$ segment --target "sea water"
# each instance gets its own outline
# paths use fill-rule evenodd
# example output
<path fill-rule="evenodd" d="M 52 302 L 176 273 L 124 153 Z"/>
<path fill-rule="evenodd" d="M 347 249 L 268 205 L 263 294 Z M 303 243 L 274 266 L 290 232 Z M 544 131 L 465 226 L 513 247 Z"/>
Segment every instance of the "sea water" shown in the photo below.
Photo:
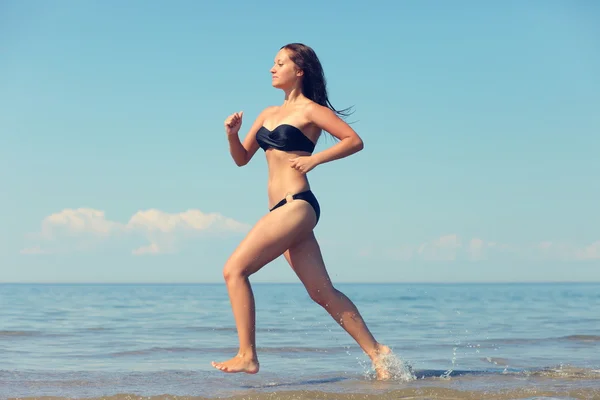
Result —
<path fill-rule="evenodd" d="M 351 338 L 320 306 L 311 301 L 301 284 L 253 284 L 256 302 L 257 346 L 261 368 L 259 374 L 226 374 L 213 368 L 209 362 L 227 360 L 236 354 L 238 339 L 225 284 L 0 284 L 0 398 L 37 398 L 41 397 L 134 399 L 149 396 L 207 398 L 272 399 L 395 399 L 399 398 L 478 399 L 600 398 L 600 283 L 443 284 L 336 284 L 337 288 L 353 300 L 377 340 L 391 347 L 395 355 L 389 359 L 395 379 L 385 382 L 376 381 L 368 358 Z"/>

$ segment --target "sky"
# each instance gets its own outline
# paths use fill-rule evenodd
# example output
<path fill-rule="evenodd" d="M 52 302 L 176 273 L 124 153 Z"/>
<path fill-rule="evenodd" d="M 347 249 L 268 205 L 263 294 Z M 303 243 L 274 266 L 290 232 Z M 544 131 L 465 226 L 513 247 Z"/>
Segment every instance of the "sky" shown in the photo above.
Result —
<path fill-rule="evenodd" d="M 333 282 L 479 282 L 600 281 L 600 9 L 598 1 L 348 1 L 344 2 L 218 1 L 60 1 L 2 0 L 0 6 L 0 282 L 111 282 L 182 283 L 221 282 L 225 261 L 254 223 L 268 212 L 267 165 L 261 149 L 247 166 L 237 168 L 230 156 L 222 122 L 231 112 L 244 111 L 241 138 L 264 107 L 283 103 L 283 93 L 271 86 L 269 70 L 281 45 L 300 41 L 314 48 L 324 66 L 330 98 L 335 108 L 355 107 L 349 121 L 364 141 L 364 151 L 317 167 L 307 175 L 323 211 L 315 232 Z M 282 256 L 251 277 L 251 282 L 298 282 Z M 317 145 L 316 153 L 335 143 L 324 135 Z"/>

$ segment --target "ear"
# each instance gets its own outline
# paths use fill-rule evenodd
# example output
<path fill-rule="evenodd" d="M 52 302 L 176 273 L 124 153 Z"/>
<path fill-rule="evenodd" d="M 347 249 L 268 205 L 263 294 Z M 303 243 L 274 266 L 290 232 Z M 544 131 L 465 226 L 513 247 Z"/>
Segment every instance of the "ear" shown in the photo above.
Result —
<path fill-rule="evenodd" d="M 299 76 L 303 76 L 304 73 L 303 70 L 297 69 L 296 72 L 296 76 L 301 77 Z"/>

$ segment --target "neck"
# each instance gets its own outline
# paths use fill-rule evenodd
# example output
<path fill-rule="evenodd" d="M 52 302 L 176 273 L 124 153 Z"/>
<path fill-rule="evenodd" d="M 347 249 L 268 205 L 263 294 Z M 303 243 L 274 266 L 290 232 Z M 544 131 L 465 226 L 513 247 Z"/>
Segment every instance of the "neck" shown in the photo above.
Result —
<path fill-rule="evenodd" d="M 289 89 L 284 89 L 285 95 L 283 106 L 294 104 L 297 101 L 304 97 L 300 88 L 296 86 L 293 87 Z"/>

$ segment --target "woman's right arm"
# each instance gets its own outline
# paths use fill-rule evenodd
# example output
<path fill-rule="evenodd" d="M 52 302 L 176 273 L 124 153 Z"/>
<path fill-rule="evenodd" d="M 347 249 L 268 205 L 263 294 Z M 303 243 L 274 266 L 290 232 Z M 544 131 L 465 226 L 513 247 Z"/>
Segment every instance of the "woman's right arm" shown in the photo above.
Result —
<path fill-rule="evenodd" d="M 241 127 L 242 119 L 242 113 L 236 113 L 226 119 L 225 126 L 229 145 L 230 153 L 237 166 L 244 166 L 250 161 L 258 149 L 259 146 L 256 140 L 256 133 L 263 125 L 266 115 L 271 111 L 272 107 L 269 107 L 262 111 L 255 120 L 244 140 L 243 145 L 240 140 L 239 135 L 239 128 Z"/>

